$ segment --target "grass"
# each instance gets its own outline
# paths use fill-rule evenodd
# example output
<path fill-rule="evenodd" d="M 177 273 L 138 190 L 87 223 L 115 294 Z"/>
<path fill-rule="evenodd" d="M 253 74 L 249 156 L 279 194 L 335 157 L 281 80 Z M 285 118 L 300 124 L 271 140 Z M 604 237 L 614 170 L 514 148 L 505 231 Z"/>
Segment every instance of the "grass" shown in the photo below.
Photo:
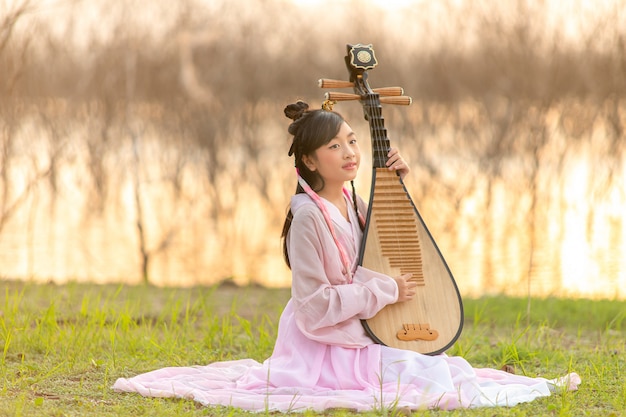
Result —
<path fill-rule="evenodd" d="M 261 361 L 271 354 L 279 315 L 289 296 L 289 289 L 239 288 L 229 285 L 187 289 L 166 289 L 147 286 L 43 285 L 15 282 L 0 282 L 0 390 L 0 416 L 230 416 L 247 414 L 237 409 L 202 407 L 189 400 L 157 399 L 113 392 L 110 388 L 115 379 L 163 367 L 204 364 L 220 360 L 251 358 Z M 556 377 L 569 371 L 577 371 L 584 381 L 578 392 L 557 395 L 511 408 L 414 412 L 414 416 L 626 416 L 626 311 L 624 302 L 556 299 L 532 299 L 530 317 L 525 317 L 527 300 L 507 297 L 486 297 L 465 300 L 466 322 L 463 334 L 448 354 L 464 356 L 476 367 L 514 366 L 516 372 L 534 376 Z M 353 415 L 343 409 L 325 413 L 331 417 Z M 394 410 L 360 414 L 365 416 L 394 415 Z M 299 415 L 317 415 L 306 412 Z"/>

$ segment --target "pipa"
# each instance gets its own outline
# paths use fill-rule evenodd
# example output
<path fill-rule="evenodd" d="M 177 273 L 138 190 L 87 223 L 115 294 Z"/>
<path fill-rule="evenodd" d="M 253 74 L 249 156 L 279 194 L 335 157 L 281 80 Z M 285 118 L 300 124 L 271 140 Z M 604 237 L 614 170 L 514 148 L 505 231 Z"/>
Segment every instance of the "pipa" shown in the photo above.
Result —
<path fill-rule="evenodd" d="M 410 301 L 389 305 L 381 310 L 375 317 L 363 321 L 364 327 L 375 342 L 394 347 L 431 355 L 442 353 L 453 345 L 460 335 L 464 320 L 461 296 L 453 276 L 435 241 L 431 235 L 400 177 L 386 167 L 387 155 L 391 148 L 384 122 L 381 103 L 409 105 L 412 100 L 404 95 L 401 87 L 370 89 L 367 80 L 367 71 L 375 67 L 377 63 L 372 45 L 348 45 L 345 60 L 350 76 L 350 81 L 320 79 L 320 88 L 353 88 L 354 93 L 326 92 L 326 99 L 333 101 L 359 100 L 363 107 L 364 115 L 370 126 L 373 164 L 371 191 L 363 239 L 360 254 L 360 262 L 363 267 L 394 277 L 409 273 L 418 284 L 416 297 Z"/>

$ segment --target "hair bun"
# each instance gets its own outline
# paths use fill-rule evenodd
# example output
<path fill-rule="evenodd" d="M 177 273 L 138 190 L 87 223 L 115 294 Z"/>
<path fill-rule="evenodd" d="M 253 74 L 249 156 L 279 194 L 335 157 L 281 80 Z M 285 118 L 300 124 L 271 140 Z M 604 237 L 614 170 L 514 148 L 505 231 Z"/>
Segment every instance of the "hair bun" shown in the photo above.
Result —
<path fill-rule="evenodd" d="M 297 101 L 296 103 L 290 104 L 286 106 L 284 110 L 285 116 L 294 121 L 298 120 L 304 113 L 309 108 L 308 104 L 302 101 Z"/>

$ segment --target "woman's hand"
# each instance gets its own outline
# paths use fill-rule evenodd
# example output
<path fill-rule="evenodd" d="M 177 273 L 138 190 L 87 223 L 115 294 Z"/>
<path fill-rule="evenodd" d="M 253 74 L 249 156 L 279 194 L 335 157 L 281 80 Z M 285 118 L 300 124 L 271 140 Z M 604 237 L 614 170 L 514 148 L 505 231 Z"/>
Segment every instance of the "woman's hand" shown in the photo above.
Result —
<path fill-rule="evenodd" d="M 390 170 L 394 170 L 398 172 L 401 179 L 403 179 L 410 172 L 410 168 L 404 160 L 400 154 L 397 148 L 391 148 L 388 154 L 388 159 L 386 165 Z"/>
<path fill-rule="evenodd" d="M 415 289 L 417 286 L 417 282 L 411 279 L 413 275 L 409 273 L 398 277 L 394 278 L 398 286 L 399 294 L 397 302 L 411 301 L 415 297 L 416 293 Z"/>

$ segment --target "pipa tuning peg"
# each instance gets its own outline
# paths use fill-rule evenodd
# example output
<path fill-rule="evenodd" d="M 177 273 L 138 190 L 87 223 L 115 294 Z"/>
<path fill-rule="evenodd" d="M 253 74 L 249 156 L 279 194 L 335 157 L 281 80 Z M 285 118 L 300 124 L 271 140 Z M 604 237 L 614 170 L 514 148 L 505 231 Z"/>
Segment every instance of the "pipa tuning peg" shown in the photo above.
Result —
<path fill-rule="evenodd" d="M 381 96 L 401 96 L 405 93 L 402 87 L 382 87 L 380 88 L 376 88 L 372 90 L 373 92 L 377 93 Z"/>
<path fill-rule="evenodd" d="M 407 105 L 407 106 L 412 104 L 412 98 L 408 96 L 382 96 L 384 97 L 380 97 L 380 102 L 386 104 L 403 105 Z"/>
<path fill-rule="evenodd" d="M 350 93 L 332 92 L 329 92 L 325 93 L 325 100 L 337 101 L 341 101 L 360 100 L 361 96 L 357 94 Z"/>
<path fill-rule="evenodd" d="M 317 81 L 320 88 L 349 88 L 354 87 L 354 83 L 349 81 L 338 80 L 328 79 L 321 79 Z"/>

